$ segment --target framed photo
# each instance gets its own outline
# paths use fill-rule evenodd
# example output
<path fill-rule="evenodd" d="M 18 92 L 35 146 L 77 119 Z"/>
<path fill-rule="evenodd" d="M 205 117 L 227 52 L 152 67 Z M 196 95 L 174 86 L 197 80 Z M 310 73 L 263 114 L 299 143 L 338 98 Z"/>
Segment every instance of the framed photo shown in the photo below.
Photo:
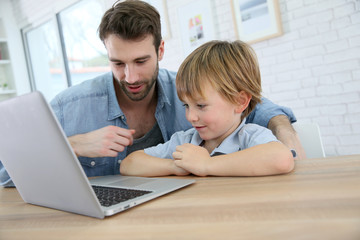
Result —
<path fill-rule="evenodd" d="M 167 0 L 145 0 L 145 1 L 157 9 L 160 15 L 161 26 L 162 38 L 166 40 L 167 39 L 171 38 L 171 34 L 169 21 L 167 8 L 166 1 Z"/>
<path fill-rule="evenodd" d="M 249 43 L 253 43 L 261 41 L 278 36 L 282 35 L 282 28 L 278 0 L 232 0 L 233 13 L 236 29 L 237 34 L 239 39 L 245 42 Z"/>
<path fill-rule="evenodd" d="M 183 52 L 184 56 L 186 56 L 198 47 L 204 43 L 211 40 L 215 39 L 215 33 L 213 16 L 211 4 L 211 1 L 205 0 L 194 0 L 185 5 L 178 8 L 178 18 L 180 30 L 180 34 L 183 48 Z"/>

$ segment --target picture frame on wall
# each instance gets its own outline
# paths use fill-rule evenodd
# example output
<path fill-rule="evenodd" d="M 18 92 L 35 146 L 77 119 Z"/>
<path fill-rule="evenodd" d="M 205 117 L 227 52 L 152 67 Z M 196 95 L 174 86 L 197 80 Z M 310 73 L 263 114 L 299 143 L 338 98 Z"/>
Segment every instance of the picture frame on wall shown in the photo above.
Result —
<path fill-rule="evenodd" d="M 208 41 L 215 39 L 215 34 L 213 14 L 212 10 L 211 1 L 205 0 L 194 0 L 178 8 L 178 19 L 180 31 L 180 35 L 183 49 L 183 55 L 186 56 L 198 47 Z"/>
<path fill-rule="evenodd" d="M 160 15 L 161 27 L 162 37 L 165 41 L 166 40 L 171 38 L 171 34 L 169 20 L 166 0 L 143 0 L 156 8 Z"/>
<path fill-rule="evenodd" d="M 233 17 L 238 38 L 243 41 L 249 43 L 253 43 L 265 40 L 282 35 L 283 34 L 278 0 L 232 0 Z"/>

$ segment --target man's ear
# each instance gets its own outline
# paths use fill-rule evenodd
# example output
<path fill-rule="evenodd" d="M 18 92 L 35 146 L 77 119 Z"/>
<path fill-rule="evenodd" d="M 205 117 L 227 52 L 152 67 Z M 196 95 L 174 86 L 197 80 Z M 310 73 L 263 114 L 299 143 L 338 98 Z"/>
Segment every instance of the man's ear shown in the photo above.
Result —
<path fill-rule="evenodd" d="M 164 53 L 164 49 L 165 51 L 164 46 L 164 40 L 161 40 L 161 42 L 159 46 L 158 53 L 158 61 L 161 61 L 163 59 Z"/>
<path fill-rule="evenodd" d="M 241 113 L 247 108 L 252 97 L 251 94 L 248 93 L 244 91 L 240 91 L 237 98 L 237 105 L 236 110 L 235 108 L 236 113 Z"/>

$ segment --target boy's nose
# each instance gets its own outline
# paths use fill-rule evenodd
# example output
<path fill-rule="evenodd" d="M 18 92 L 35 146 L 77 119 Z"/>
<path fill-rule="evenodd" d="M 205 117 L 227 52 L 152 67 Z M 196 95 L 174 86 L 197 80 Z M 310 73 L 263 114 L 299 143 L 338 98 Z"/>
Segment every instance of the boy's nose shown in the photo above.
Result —
<path fill-rule="evenodd" d="M 195 111 L 191 110 L 190 107 L 187 109 L 187 112 L 186 117 L 189 122 L 194 122 L 198 121 L 199 118 L 198 117 Z"/>

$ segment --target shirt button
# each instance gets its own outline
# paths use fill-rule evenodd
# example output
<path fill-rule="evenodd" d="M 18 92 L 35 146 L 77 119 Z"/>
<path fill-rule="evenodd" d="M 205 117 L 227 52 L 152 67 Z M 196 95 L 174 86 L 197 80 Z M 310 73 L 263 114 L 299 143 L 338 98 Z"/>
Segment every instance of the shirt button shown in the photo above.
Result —
<path fill-rule="evenodd" d="M 123 116 L 121 116 L 121 118 L 123 121 L 125 117 Z"/>
<path fill-rule="evenodd" d="M 121 161 L 123 160 L 118 160 L 118 163 L 121 164 Z"/>
<path fill-rule="evenodd" d="M 91 163 L 91 166 L 95 166 L 96 162 L 95 164 L 95 161 L 91 161 L 90 165 Z"/>

